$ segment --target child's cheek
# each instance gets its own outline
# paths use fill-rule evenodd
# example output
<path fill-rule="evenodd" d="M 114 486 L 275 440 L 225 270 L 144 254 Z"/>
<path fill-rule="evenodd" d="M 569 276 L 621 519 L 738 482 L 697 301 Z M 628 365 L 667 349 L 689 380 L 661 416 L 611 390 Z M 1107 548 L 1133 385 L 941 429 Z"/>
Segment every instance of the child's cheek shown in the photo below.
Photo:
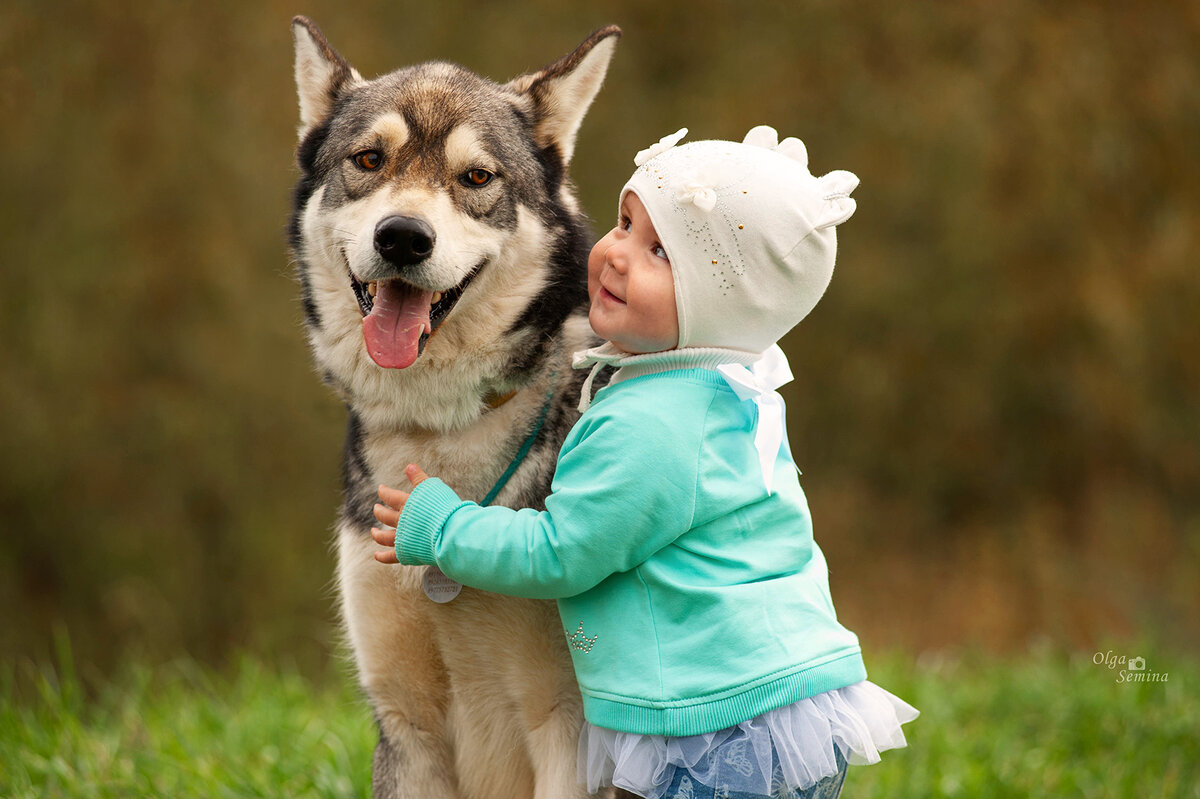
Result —
<path fill-rule="evenodd" d="M 603 252 L 601 249 L 602 240 L 591 251 L 588 258 L 587 283 L 589 298 L 594 299 L 599 283 L 599 276 L 603 266 Z"/>

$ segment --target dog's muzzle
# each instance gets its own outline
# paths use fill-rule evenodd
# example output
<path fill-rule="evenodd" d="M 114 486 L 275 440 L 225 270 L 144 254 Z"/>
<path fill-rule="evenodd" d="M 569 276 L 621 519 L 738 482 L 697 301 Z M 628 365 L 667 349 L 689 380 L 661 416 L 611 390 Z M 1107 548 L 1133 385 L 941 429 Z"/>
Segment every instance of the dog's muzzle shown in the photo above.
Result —
<path fill-rule="evenodd" d="M 472 268 L 458 285 L 446 290 L 429 290 L 409 282 L 405 274 L 408 268 L 421 264 L 432 255 L 436 239 L 434 229 L 420 217 L 394 215 L 382 219 L 375 227 L 373 243 L 377 254 L 395 269 L 394 276 L 365 282 L 356 277 L 344 250 L 342 254 L 353 291 L 363 318 L 363 334 L 368 354 L 377 365 L 386 368 L 406 369 L 423 353 L 425 344 L 453 309 L 469 284 L 485 263 L 481 261 Z"/>

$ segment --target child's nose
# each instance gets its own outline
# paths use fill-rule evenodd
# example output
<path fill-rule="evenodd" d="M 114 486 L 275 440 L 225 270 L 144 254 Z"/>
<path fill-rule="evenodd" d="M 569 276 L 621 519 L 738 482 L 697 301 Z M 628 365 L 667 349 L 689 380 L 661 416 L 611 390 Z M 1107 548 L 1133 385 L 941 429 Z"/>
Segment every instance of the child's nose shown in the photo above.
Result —
<path fill-rule="evenodd" d="M 628 262 L 628 249 L 624 242 L 616 242 L 610 246 L 606 252 L 606 259 L 608 263 L 618 270 L 623 272 L 627 266 Z"/>

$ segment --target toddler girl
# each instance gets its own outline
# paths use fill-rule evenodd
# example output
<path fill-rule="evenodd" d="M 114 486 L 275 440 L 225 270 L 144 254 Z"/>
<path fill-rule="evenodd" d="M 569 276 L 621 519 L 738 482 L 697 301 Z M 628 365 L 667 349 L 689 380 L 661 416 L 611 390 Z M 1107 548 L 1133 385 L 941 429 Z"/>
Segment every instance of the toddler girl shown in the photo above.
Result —
<path fill-rule="evenodd" d="M 375 516 L 392 530 L 375 529 L 380 562 L 434 565 L 462 584 L 509 595 L 557 599 L 588 720 L 580 740 L 580 775 L 591 792 L 609 783 L 646 797 L 835 797 L 850 763 L 878 762 L 879 751 L 906 745 L 900 725 L 916 717 L 917 710 L 868 681 L 856 636 L 838 623 L 831 601 L 825 559 L 813 539 L 810 514 L 785 437 L 782 400 L 775 390 L 792 378 L 777 341 L 814 307 L 831 279 L 836 249 L 835 227 L 854 213 L 857 178 L 844 170 L 813 177 L 803 143 L 758 126 L 741 143 L 708 140 L 676 147 L 684 129 L 637 155 L 635 172 L 620 194 L 618 225 L 595 245 L 589 257 L 590 322 L 605 344 L 575 355 L 575 368 L 592 368 L 579 402 L 582 415 L 562 445 L 545 511 L 477 506 L 410 465 L 411 494 L 381 486 Z M 618 367 L 609 384 L 591 396 L 592 378 L 603 365 Z"/>

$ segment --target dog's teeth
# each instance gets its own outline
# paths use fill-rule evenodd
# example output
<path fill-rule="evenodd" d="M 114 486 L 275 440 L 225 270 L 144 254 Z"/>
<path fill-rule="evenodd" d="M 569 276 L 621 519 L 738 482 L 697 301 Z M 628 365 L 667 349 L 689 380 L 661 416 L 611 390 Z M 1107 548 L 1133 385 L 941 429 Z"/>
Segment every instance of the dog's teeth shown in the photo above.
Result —
<path fill-rule="evenodd" d="M 443 292 L 435 292 L 432 296 L 432 302 L 435 303 L 440 302 L 443 297 Z"/>
<path fill-rule="evenodd" d="M 378 286 L 377 282 L 369 282 L 367 288 L 368 294 L 373 298 L 377 296 Z"/>

